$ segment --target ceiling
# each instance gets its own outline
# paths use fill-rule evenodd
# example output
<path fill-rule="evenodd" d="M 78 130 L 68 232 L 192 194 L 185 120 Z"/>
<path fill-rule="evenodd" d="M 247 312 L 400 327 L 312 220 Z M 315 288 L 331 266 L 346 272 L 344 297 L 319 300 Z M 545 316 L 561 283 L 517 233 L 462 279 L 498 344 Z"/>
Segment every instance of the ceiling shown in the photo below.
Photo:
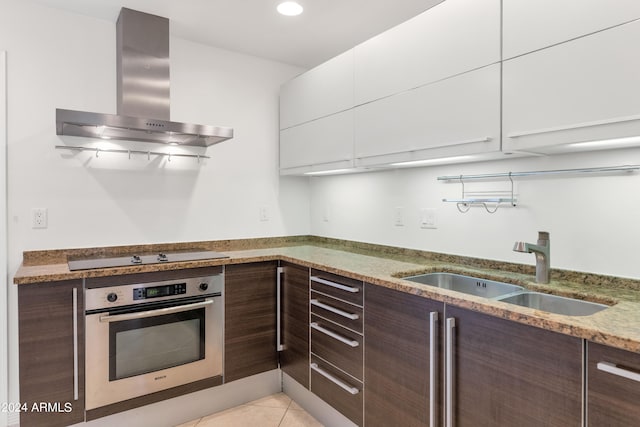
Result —
<path fill-rule="evenodd" d="M 44 5 L 110 21 L 115 23 L 121 6 L 170 18 L 171 31 L 174 36 L 217 47 L 261 57 L 306 68 L 315 66 L 386 30 L 430 8 L 443 0 L 297 0 L 304 8 L 304 13 L 297 17 L 286 17 L 276 13 L 276 7 L 282 0 L 59 0 L 30 0 Z"/>

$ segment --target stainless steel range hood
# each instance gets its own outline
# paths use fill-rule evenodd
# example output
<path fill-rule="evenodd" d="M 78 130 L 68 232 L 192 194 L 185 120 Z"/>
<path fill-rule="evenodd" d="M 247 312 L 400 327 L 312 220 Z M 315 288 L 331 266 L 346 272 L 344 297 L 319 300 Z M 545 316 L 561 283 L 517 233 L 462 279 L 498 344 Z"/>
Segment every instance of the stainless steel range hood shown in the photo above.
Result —
<path fill-rule="evenodd" d="M 233 137 L 233 128 L 183 123 L 170 121 L 169 60 L 169 19 L 125 8 L 122 8 L 117 23 L 117 115 L 62 109 L 56 109 L 56 134 L 63 135 L 172 144 L 204 147 L 224 141 Z"/>

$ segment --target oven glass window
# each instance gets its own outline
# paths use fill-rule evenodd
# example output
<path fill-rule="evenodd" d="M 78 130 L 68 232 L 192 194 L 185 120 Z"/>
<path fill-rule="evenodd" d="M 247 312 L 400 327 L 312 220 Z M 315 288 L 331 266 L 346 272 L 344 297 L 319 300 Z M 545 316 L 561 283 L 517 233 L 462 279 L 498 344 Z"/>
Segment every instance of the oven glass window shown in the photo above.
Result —
<path fill-rule="evenodd" d="M 205 355 L 205 308 L 184 312 L 139 319 L 110 323 L 110 362 L 109 377 L 110 381 L 121 379 L 181 365 L 204 359 Z"/>

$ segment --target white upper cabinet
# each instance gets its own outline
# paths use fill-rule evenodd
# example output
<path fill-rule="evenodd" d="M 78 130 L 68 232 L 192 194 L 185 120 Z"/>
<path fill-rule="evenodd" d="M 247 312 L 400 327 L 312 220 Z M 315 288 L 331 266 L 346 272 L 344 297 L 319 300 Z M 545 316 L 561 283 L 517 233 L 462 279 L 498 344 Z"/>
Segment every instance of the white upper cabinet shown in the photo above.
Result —
<path fill-rule="evenodd" d="M 357 166 L 366 166 L 492 152 L 500 152 L 500 64 L 495 64 L 363 105 L 355 107 L 355 154 Z"/>
<path fill-rule="evenodd" d="M 503 0 L 503 58 L 507 59 L 592 33 L 640 18 L 640 0 Z"/>
<path fill-rule="evenodd" d="M 350 50 L 300 75 L 282 86 L 280 94 L 280 130 L 293 126 L 348 109 L 353 107 L 353 50 Z"/>
<path fill-rule="evenodd" d="M 500 61 L 500 0 L 446 0 L 421 14 L 355 47 L 355 104 L 358 105 L 464 72 Z"/>
<path fill-rule="evenodd" d="M 606 140 L 636 136 L 640 136 L 640 55 L 638 45 L 640 38 L 640 21 L 636 21 L 503 62 L 503 151 L 525 151 L 549 153 L 574 149 L 596 149 L 595 143 L 588 145 L 583 142 Z M 568 145 L 582 142 L 580 145 Z"/>
<path fill-rule="evenodd" d="M 285 129 L 280 131 L 280 175 L 302 174 L 309 172 L 348 168 L 353 167 L 353 109 L 345 111 Z"/>

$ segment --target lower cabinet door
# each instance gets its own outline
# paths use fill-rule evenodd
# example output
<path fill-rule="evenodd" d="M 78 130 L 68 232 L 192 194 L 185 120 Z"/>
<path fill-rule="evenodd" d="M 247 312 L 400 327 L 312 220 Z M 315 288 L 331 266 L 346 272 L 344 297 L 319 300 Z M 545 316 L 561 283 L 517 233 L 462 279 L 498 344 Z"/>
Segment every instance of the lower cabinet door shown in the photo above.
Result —
<path fill-rule="evenodd" d="M 365 291 L 365 423 L 367 427 L 383 427 L 394 426 L 413 427 L 442 426 L 440 413 L 441 403 L 440 380 L 443 376 L 438 374 L 442 367 L 441 344 L 441 324 L 444 307 L 443 303 L 379 286 L 366 284 Z"/>
<path fill-rule="evenodd" d="M 224 381 L 228 382 L 270 370 L 278 367 L 276 335 L 276 285 L 277 263 L 272 262 L 229 265 L 225 267 L 225 346 Z"/>
<path fill-rule="evenodd" d="M 640 354 L 588 342 L 588 360 L 587 375 L 588 381 L 587 404 L 587 417 L 589 427 L 624 427 L 640 425 Z"/>
<path fill-rule="evenodd" d="M 363 426 L 363 384 L 355 378 L 336 368 L 318 357 L 312 355 L 311 362 L 311 391 L 349 419 L 359 426 Z"/>
<path fill-rule="evenodd" d="M 281 318 L 282 336 L 282 350 L 279 357 L 281 370 L 307 389 L 309 388 L 309 365 L 310 361 L 309 336 L 309 268 L 281 261 L 282 272 L 281 279 L 281 288 L 282 310 Z"/>
<path fill-rule="evenodd" d="M 25 427 L 53 427 L 70 425 L 85 421 L 84 392 L 84 319 L 83 286 L 80 280 L 18 286 L 19 325 L 20 401 L 25 407 L 20 411 L 20 426 Z"/>
<path fill-rule="evenodd" d="M 446 342 L 446 366 L 451 375 L 445 375 L 445 413 L 451 415 L 454 427 L 512 427 L 580 427 L 582 422 L 582 368 L 583 344 L 581 339 L 448 305 L 445 309 L 445 335 L 453 338 Z"/>

